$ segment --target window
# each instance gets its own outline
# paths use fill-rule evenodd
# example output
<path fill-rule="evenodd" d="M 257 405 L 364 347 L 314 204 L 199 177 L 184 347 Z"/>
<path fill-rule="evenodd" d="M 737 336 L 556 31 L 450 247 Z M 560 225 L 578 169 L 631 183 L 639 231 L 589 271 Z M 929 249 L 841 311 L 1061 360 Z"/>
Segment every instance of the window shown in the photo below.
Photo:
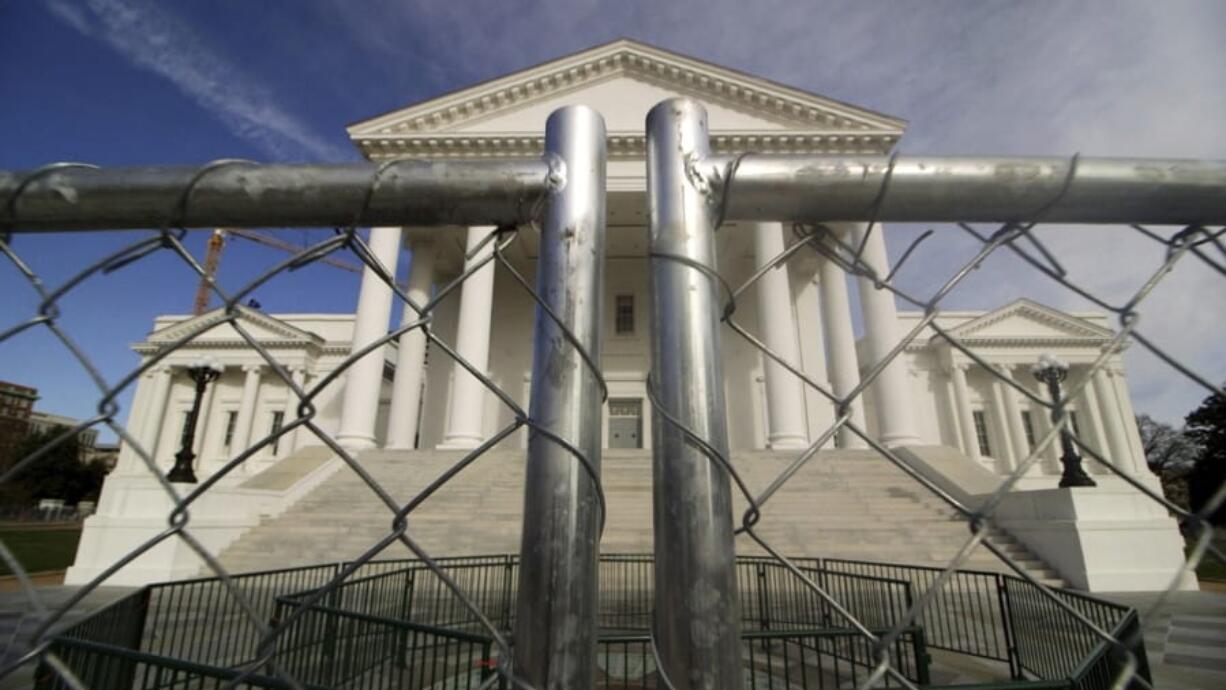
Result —
<path fill-rule="evenodd" d="M 972 413 L 979 449 L 980 455 L 990 457 L 992 455 L 985 414 L 982 410 L 977 410 Z"/>
<path fill-rule="evenodd" d="M 635 329 L 634 295 L 618 295 L 615 299 L 615 333 L 619 335 L 629 335 L 634 333 Z"/>
<path fill-rule="evenodd" d="M 1035 431 L 1032 416 L 1030 411 L 1022 411 L 1021 413 L 1025 435 L 1029 449 L 1033 450 L 1036 442 L 1035 435 Z"/>
<path fill-rule="evenodd" d="M 272 434 L 276 434 L 281 430 L 284 419 L 284 411 L 277 411 L 272 413 L 272 422 L 270 432 Z M 273 455 L 277 455 L 279 447 L 280 436 L 276 436 L 273 441 L 272 450 Z"/>
<path fill-rule="evenodd" d="M 223 447 L 230 448 L 232 444 L 236 426 L 237 415 L 237 411 L 229 411 L 227 414 L 225 429 L 224 434 Z"/>

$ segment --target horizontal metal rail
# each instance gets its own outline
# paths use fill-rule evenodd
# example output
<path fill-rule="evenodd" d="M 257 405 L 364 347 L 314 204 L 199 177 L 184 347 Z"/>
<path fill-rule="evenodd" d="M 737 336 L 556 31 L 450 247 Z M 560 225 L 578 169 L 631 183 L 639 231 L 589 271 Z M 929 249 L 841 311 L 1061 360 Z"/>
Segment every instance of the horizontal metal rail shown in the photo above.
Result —
<path fill-rule="evenodd" d="M 236 226 L 321 227 L 357 225 L 416 225 L 516 223 L 527 219 L 552 180 L 560 182 L 566 174 L 538 158 L 491 161 L 398 161 L 380 168 L 370 164 L 320 165 L 264 165 L 239 161 L 195 167 L 96 168 L 89 166 L 53 166 L 31 171 L 0 171 L 0 227 L 20 231 Z M 1226 224 L 1226 161 L 1171 159 L 901 156 L 896 158 L 756 155 L 713 156 L 691 163 L 712 194 L 729 189 L 723 215 L 727 220 L 947 222 L 1045 222 L 1199 224 Z"/>
<path fill-rule="evenodd" d="M 266 165 L 240 161 L 224 161 L 199 167 L 140 167 L 104 169 L 81 165 L 54 165 L 32 171 L 0 172 L 0 228 L 17 231 L 239 226 L 312 227 L 387 225 L 509 225 L 530 219 L 550 181 L 565 179 L 542 159 L 491 161 L 399 161 L 379 167 L 371 164 L 315 165 Z"/>
<path fill-rule="evenodd" d="M 699 176 L 706 174 L 715 185 L 733 179 L 725 204 L 725 220 L 834 221 L 874 220 L 901 222 L 1065 222 L 1100 223 L 1215 224 L 1226 222 L 1226 161 L 1160 159 L 1015 157 L 856 157 L 751 155 L 740 157 L 715 156 L 693 163 Z"/>

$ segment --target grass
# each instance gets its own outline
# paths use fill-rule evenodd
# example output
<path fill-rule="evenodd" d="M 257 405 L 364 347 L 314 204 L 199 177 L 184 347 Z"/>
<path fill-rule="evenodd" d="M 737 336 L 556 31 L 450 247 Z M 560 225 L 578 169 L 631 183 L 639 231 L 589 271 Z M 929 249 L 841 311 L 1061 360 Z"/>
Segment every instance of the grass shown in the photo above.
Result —
<path fill-rule="evenodd" d="M 73 562 L 81 532 L 79 528 L 65 529 L 47 529 L 8 528 L 0 530 L 0 538 L 28 573 L 65 569 Z M 12 575 L 11 569 L 0 560 L 0 575 Z"/>
<path fill-rule="evenodd" d="M 1226 582 L 1226 563 L 1219 559 L 1213 554 L 1207 551 L 1198 564 L 1196 570 L 1198 577 L 1202 580 L 1209 580 Z M 1215 532 L 1212 544 L 1220 551 L 1226 552 L 1226 529 L 1218 527 Z M 1192 550 L 1192 542 L 1189 542 L 1185 552 L 1190 554 Z"/>

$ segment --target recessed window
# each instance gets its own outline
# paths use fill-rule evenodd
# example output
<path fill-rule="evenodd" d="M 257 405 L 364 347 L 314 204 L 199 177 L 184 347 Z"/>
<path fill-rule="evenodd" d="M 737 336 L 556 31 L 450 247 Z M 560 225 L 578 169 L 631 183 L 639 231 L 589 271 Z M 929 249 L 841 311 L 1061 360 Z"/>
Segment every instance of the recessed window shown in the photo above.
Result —
<path fill-rule="evenodd" d="M 617 295 L 615 301 L 615 333 L 619 335 L 629 335 L 634 333 L 635 329 L 634 295 Z"/>
<path fill-rule="evenodd" d="M 272 421 L 270 433 L 275 435 L 279 433 L 283 425 L 284 419 L 284 411 L 276 411 L 272 413 Z M 277 436 L 273 439 L 272 450 L 273 455 L 277 455 L 281 438 L 278 434 Z"/>
<path fill-rule="evenodd" d="M 986 421 L 986 417 L 983 411 L 977 410 L 972 412 L 979 450 L 980 455 L 990 457 L 992 456 L 990 441 Z"/>
<path fill-rule="evenodd" d="M 1035 433 L 1032 416 L 1030 411 L 1023 411 L 1021 412 L 1024 430 L 1029 449 L 1033 451 L 1036 442 Z"/>
<path fill-rule="evenodd" d="M 237 411 L 229 411 L 227 414 L 223 445 L 227 449 L 231 447 L 235 431 L 237 418 Z"/>

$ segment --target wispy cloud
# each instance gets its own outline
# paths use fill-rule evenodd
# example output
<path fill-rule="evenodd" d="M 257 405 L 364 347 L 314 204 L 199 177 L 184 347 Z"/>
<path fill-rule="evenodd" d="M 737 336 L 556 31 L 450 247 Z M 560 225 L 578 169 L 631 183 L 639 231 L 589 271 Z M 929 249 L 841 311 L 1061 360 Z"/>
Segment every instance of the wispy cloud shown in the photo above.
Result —
<path fill-rule="evenodd" d="M 134 65 L 163 77 L 220 121 L 236 136 L 254 145 L 269 156 L 280 159 L 338 159 L 353 157 L 349 151 L 321 136 L 302 120 L 278 105 L 271 91 L 205 42 L 194 29 L 160 4 L 130 0 L 89 0 L 80 5 L 58 0 L 51 0 L 46 6 L 53 15 L 84 35 L 102 41 Z"/>
<path fill-rule="evenodd" d="M 337 0 L 315 0 L 307 5 L 326 19 L 329 34 L 387 99 L 427 97 L 625 35 L 908 119 L 910 124 L 903 152 L 937 154 L 1023 154 L 1226 157 L 1226 91 L 1220 87 L 1226 56 L 1219 29 L 1226 21 L 1226 3 L 1028 3 L 943 1 L 895 3 L 705 0 L 600 2 L 377 0 L 359 4 Z M 222 57 L 160 5 L 116 0 L 90 0 L 81 8 L 56 0 L 49 7 L 67 24 L 107 42 L 135 64 L 167 77 L 240 134 L 276 156 L 342 156 L 301 121 L 278 108 L 267 90 Z M 1221 277 L 1192 260 L 1183 262 L 1144 307 L 1141 329 L 1210 378 L 1222 379 L 1226 321 L 1214 318 L 1223 293 Z M 1124 228 L 1046 228 L 1043 235 L 1079 283 L 1119 305 L 1161 259 L 1161 247 Z M 991 308 L 1023 294 L 1068 310 L 1094 307 L 1002 252 L 954 293 L 950 308 Z M 1136 346 L 1126 355 L 1138 410 L 1177 420 L 1206 393 Z M 917 254 L 900 278 L 928 290 L 974 247 L 955 229 L 944 230 Z M 891 250 L 901 251 L 911 230 L 891 228 Z M 379 112 L 374 107 L 353 119 Z"/>

